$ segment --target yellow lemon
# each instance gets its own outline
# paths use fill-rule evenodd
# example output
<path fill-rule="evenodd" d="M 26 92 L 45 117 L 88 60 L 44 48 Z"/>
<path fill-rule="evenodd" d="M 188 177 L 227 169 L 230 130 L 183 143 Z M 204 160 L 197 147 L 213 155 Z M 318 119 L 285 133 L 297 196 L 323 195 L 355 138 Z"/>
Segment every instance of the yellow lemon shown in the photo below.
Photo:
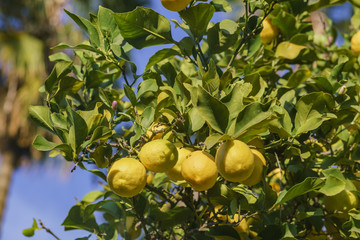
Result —
<path fill-rule="evenodd" d="M 233 182 L 241 182 L 249 178 L 253 171 L 255 166 L 254 161 L 254 155 L 248 146 L 244 142 L 237 140 L 233 140 L 231 141 L 227 141 L 222 144 L 217 151 L 216 155 L 215 160 L 219 173 L 227 180 Z"/>
<path fill-rule="evenodd" d="M 181 173 L 181 166 L 183 161 L 192 151 L 192 150 L 185 148 L 177 148 L 178 152 L 178 160 L 175 166 L 169 170 L 165 172 L 169 178 L 175 181 L 184 180 L 184 179 Z"/>
<path fill-rule="evenodd" d="M 238 225 L 233 227 L 236 230 L 240 237 L 244 232 L 247 236 L 249 233 L 249 227 L 247 222 L 245 218 L 243 218 Z M 235 214 L 233 219 L 228 218 L 230 223 L 238 222 L 239 218 L 239 215 L 237 214 Z M 242 217 L 243 216 L 240 216 L 240 220 Z"/>
<path fill-rule="evenodd" d="M 213 187 L 217 179 L 218 173 L 214 159 L 211 155 L 203 151 L 194 151 L 188 155 L 186 159 L 183 160 L 181 167 L 181 173 L 184 179 L 192 186 L 194 190 L 199 191 L 204 191 Z"/>
<path fill-rule="evenodd" d="M 264 157 L 258 150 L 252 149 L 251 150 L 254 155 L 255 165 L 254 169 L 252 173 L 249 178 L 248 178 L 242 182 L 241 183 L 248 186 L 252 186 L 257 184 L 261 181 L 263 173 L 263 166 L 266 166 L 266 161 Z"/>
<path fill-rule="evenodd" d="M 178 159 L 178 152 L 174 144 L 166 140 L 162 139 L 158 139 L 149 142 L 144 145 L 141 149 L 138 156 L 140 160 L 147 169 L 154 172 L 164 172 L 174 167 Z"/>
<path fill-rule="evenodd" d="M 263 28 L 261 32 L 260 31 L 260 36 L 263 43 L 266 44 L 270 43 L 271 41 L 277 37 L 279 33 L 279 28 L 272 24 L 272 23 L 270 18 L 265 18 L 263 22 Z"/>
<path fill-rule="evenodd" d="M 175 11 L 178 12 L 184 9 L 188 6 L 191 1 L 192 0 L 161 0 L 161 4 L 167 9 L 171 11 Z"/>
<path fill-rule="evenodd" d="M 359 55 L 360 53 L 360 31 L 357 32 L 352 36 L 350 44 L 351 46 L 351 48 L 355 55 Z"/>
<path fill-rule="evenodd" d="M 353 208 L 356 208 L 358 205 L 358 197 L 352 192 L 347 190 L 343 190 L 343 191 L 333 196 L 326 196 L 324 197 L 324 201 L 325 209 L 332 212 L 337 210 L 339 211 L 346 212 Z"/>
<path fill-rule="evenodd" d="M 136 195 L 142 191 L 146 184 L 146 180 L 147 176 L 145 167 L 137 160 L 132 158 L 121 158 L 112 164 L 107 175 L 107 181 L 109 185 L 111 190 L 118 195 L 124 197 L 132 197 Z"/>

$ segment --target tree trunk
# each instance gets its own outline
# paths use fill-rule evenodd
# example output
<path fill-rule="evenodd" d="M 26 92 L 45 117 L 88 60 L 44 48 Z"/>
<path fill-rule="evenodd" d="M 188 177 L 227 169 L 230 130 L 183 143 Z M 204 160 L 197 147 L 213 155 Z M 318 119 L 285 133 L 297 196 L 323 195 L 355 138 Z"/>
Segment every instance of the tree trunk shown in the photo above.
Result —
<path fill-rule="evenodd" d="M 1 152 L 0 174 L 0 233 L 1 231 L 2 221 L 4 213 L 5 208 L 5 204 L 7 196 L 7 193 L 10 185 L 12 174 L 14 170 L 15 166 L 14 167 L 15 159 L 15 155 L 13 152 L 4 150 L 6 151 Z"/>

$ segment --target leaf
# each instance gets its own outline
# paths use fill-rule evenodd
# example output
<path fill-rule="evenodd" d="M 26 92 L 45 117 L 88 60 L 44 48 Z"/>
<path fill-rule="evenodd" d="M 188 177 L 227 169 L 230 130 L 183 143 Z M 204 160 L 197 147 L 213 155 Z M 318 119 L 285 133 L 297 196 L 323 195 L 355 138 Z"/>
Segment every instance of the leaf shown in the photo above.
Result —
<path fill-rule="evenodd" d="M 154 65 L 161 61 L 173 56 L 180 55 L 181 55 L 179 52 L 173 49 L 169 48 L 165 48 L 158 51 L 153 55 L 150 58 L 146 66 L 144 71 L 146 71 L 148 70 Z"/>
<path fill-rule="evenodd" d="M 208 66 L 208 70 L 202 75 L 202 81 L 204 82 L 203 86 L 205 87 L 203 88 L 209 89 L 209 92 L 212 92 L 218 90 L 220 85 L 220 79 L 217 72 L 216 65 L 213 59 L 210 59 Z"/>
<path fill-rule="evenodd" d="M 99 47 L 100 45 L 100 38 L 98 32 L 96 28 L 90 21 L 86 19 L 76 15 L 64 9 L 64 10 L 77 24 L 83 31 L 89 35 L 89 38 L 92 43 L 96 46 Z"/>
<path fill-rule="evenodd" d="M 41 135 L 37 135 L 34 140 L 33 143 L 34 148 L 40 151 L 49 151 L 55 149 L 58 144 L 49 141 L 42 136 Z"/>
<path fill-rule="evenodd" d="M 285 190 L 281 192 L 280 193 L 276 202 L 274 206 L 277 206 L 286 202 L 294 198 L 302 195 L 312 191 L 320 189 L 324 184 L 324 181 L 319 178 L 315 177 L 308 177 L 302 182 L 297 184 L 292 187 L 287 191 Z"/>
<path fill-rule="evenodd" d="M 50 111 L 48 107 L 44 106 L 30 106 L 29 109 L 29 114 L 31 119 L 37 124 L 41 127 L 53 133 L 54 133 L 54 131 L 50 117 Z"/>
<path fill-rule="evenodd" d="M 333 196 L 339 193 L 345 189 L 346 183 L 346 182 L 333 175 L 329 175 L 331 176 L 327 177 L 325 182 L 324 186 L 319 189 L 319 193 L 320 192 L 328 196 Z"/>
<path fill-rule="evenodd" d="M 145 93 L 149 91 L 154 92 L 156 92 L 158 89 L 158 87 L 156 79 L 149 79 L 140 83 L 138 92 L 137 93 L 137 99 L 138 99 Z"/>
<path fill-rule="evenodd" d="M 68 74 L 71 70 L 72 64 L 72 62 L 62 61 L 56 63 L 52 71 L 48 77 L 45 81 L 45 89 L 48 94 L 50 94 L 54 93 L 52 92 L 57 90 L 56 86 L 57 86 L 58 81 L 64 76 Z"/>
<path fill-rule="evenodd" d="M 163 16 L 151 9 L 143 7 L 137 7 L 136 9 L 130 12 L 124 13 L 115 13 L 114 16 L 116 22 L 124 39 L 137 49 L 162 44 L 168 44 L 176 42 L 172 39 L 171 32 L 170 22 Z"/>
<path fill-rule="evenodd" d="M 32 228 L 27 228 L 29 229 L 24 229 L 22 232 L 23 235 L 27 237 L 31 237 L 35 235 L 34 234 L 35 230 Z"/>
<path fill-rule="evenodd" d="M 267 131 L 268 127 L 268 123 L 272 120 L 273 113 L 269 111 L 263 111 L 262 106 L 259 102 L 255 102 L 245 107 L 238 116 L 236 120 L 234 136 L 236 138 L 243 136 L 243 138 L 245 134 L 249 135 L 246 131 L 253 131 L 253 134 L 259 133 Z"/>
<path fill-rule="evenodd" d="M 276 49 L 275 55 L 280 58 L 288 59 L 292 60 L 296 58 L 304 48 L 305 49 L 307 48 L 304 46 L 298 45 L 285 41 L 279 44 Z"/>
<path fill-rule="evenodd" d="M 197 93 L 198 97 L 196 105 L 197 110 L 202 118 L 204 118 L 207 123 L 214 129 L 219 132 L 224 133 L 226 129 L 228 122 L 229 116 L 229 112 L 226 106 L 217 99 L 212 96 L 201 87 L 199 86 L 197 89 Z"/>
<path fill-rule="evenodd" d="M 228 49 L 233 46 L 236 42 L 239 36 L 240 29 L 237 23 L 231 20 L 226 19 L 218 23 L 208 29 L 207 33 L 208 39 L 208 43 L 211 47 L 209 48 L 210 52 L 215 53 L 220 53 Z"/>
<path fill-rule="evenodd" d="M 80 229 L 82 229 L 91 232 L 97 231 L 100 229 L 99 228 L 96 222 L 94 215 L 89 216 L 86 220 L 83 219 L 84 211 L 84 209 L 79 205 L 74 205 L 70 210 L 66 218 L 63 222 L 62 224 L 65 228 L 65 230 Z"/>
<path fill-rule="evenodd" d="M 296 88 L 301 84 L 307 80 L 311 75 L 311 71 L 310 71 L 307 69 L 300 69 L 295 72 L 291 74 L 287 83 L 287 86 L 291 88 Z"/>
<path fill-rule="evenodd" d="M 125 84 L 123 84 L 124 90 L 127 97 L 130 101 L 133 106 L 135 106 L 137 102 L 137 101 L 134 91 L 133 92 L 132 88 Z"/>
<path fill-rule="evenodd" d="M 209 3 L 212 4 L 214 6 L 216 11 L 219 12 L 231 12 L 232 10 L 232 8 L 228 1 L 224 0 L 213 0 Z"/>
<path fill-rule="evenodd" d="M 97 53 L 103 55 L 103 53 L 98 49 L 91 45 L 87 42 L 88 43 L 84 43 L 76 45 L 77 46 L 72 46 L 68 44 L 64 43 L 60 43 L 54 47 L 50 48 L 53 49 L 71 49 L 86 50 L 88 51 Z"/>
<path fill-rule="evenodd" d="M 206 3 L 200 3 L 196 5 L 185 9 L 185 10 L 180 12 L 180 15 L 184 20 L 190 28 L 191 31 L 195 38 L 196 39 L 200 39 L 203 34 L 206 30 L 210 21 L 214 14 L 215 10 L 214 6 L 211 5 Z"/>
<path fill-rule="evenodd" d="M 86 138 L 88 133 L 88 130 L 86 122 L 78 113 L 73 110 L 68 106 L 67 108 L 68 120 L 70 124 L 69 135 L 69 142 L 73 149 L 76 154 L 77 154 L 83 149 L 78 149 Z"/>
<path fill-rule="evenodd" d="M 202 127 L 205 123 L 205 122 L 204 118 L 199 117 L 200 112 L 196 109 L 198 108 L 191 108 L 189 112 L 189 114 L 191 125 L 191 129 L 194 133 L 195 132 L 202 128 Z"/>
<path fill-rule="evenodd" d="M 215 145 L 220 142 L 225 140 L 229 140 L 233 138 L 229 137 L 231 136 L 219 134 L 215 133 L 216 134 L 212 134 L 208 136 L 205 140 L 205 147 L 206 145 L 207 149 L 210 149 Z"/>
<path fill-rule="evenodd" d="M 112 40 L 120 34 L 120 32 L 118 28 L 113 15 L 113 11 L 109 9 L 99 6 L 98 15 L 98 22 L 101 30 L 104 36 L 109 35 L 111 35 Z"/>
<path fill-rule="evenodd" d="M 83 202 L 90 203 L 95 201 L 101 197 L 104 196 L 104 192 L 103 191 L 95 190 L 96 191 L 92 191 L 86 194 L 81 201 Z"/>
<path fill-rule="evenodd" d="M 297 113 L 295 117 L 295 128 L 293 131 L 297 135 L 306 132 L 310 131 L 317 128 L 325 121 L 330 119 L 337 118 L 334 114 L 327 112 L 331 111 L 335 104 L 333 97 L 330 94 L 321 92 L 314 92 L 300 98 L 296 105 Z"/>

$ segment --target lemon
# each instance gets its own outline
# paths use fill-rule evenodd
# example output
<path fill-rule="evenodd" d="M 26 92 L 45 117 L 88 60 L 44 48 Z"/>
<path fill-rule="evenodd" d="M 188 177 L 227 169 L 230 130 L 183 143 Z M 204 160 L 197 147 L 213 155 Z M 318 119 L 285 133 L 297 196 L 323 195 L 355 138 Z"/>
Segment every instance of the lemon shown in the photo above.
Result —
<path fill-rule="evenodd" d="M 214 207 L 214 213 L 212 210 L 210 214 L 210 219 L 211 219 L 215 222 L 217 222 L 219 219 L 221 222 L 225 222 L 226 221 L 228 217 L 227 215 L 220 212 L 219 214 L 219 212 L 223 207 L 222 205 L 218 205 Z"/>
<path fill-rule="evenodd" d="M 243 218 L 238 225 L 233 227 L 237 232 L 239 235 L 240 236 L 245 233 L 247 236 L 249 233 L 249 227 L 247 222 L 245 218 Z M 238 222 L 239 218 L 239 215 L 237 214 L 235 214 L 233 219 L 228 218 L 230 223 Z M 242 217 L 243 216 L 240 216 L 240 220 Z"/>
<path fill-rule="evenodd" d="M 254 161 L 254 155 L 248 146 L 244 142 L 237 140 L 233 140 L 231 141 L 227 141 L 222 144 L 217 151 L 216 155 L 215 160 L 219 173 L 227 180 L 233 182 L 241 182 L 249 178 L 253 171 L 255 166 Z"/>
<path fill-rule="evenodd" d="M 261 32 L 260 31 L 260 36 L 263 43 L 266 44 L 270 43 L 271 41 L 277 37 L 279 33 L 279 29 L 274 25 L 272 23 L 270 18 L 265 18 L 263 22 L 263 28 Z"/>
<path fill-rule="evenodd" d="M 118 230 L 121 236 L 124 238 L 132 240 L 137 239 L 141 234 L 141 227 L 137 225 L 135 221 L 135 217 L 131 216 L 126 216 L 124 221 L 122 217 L 118 226 Z"/>
<path fill-rule="evenodd" d="M 146 180 L 147 176 L 145 167 L 137 160 L 132 158 L 121 158 L 112 164 L 107 175 L 107 181 L 109 185 L 111 190 L 118 195 L 124 197 L 132 197 L 136 195 L 142 191 L 146 184 Z"/>
<path fill-rule="evenodd" d="M 337 210 L 339 211 L 346 212 L 353 208 L 356 208 L 358 205 L 358 199 L 356 195 L 352 192 L 347 190 L 343 190 L 343 191 L 335 195 L 331 196 L 326 196 L 324 197 L 324 201 L 325 209 L 332 212 Z"/>
<path fill-rule="evenodd" d="M 266 161 L 264 157 L 258 150 L 252 149 L 251 150 L 254 155 L 255 166 L 253 171 L 249 178 L 248 178 L 242 182 L 241 183 L 248 186 L 252 186 L 257 184 L 261 181 L 263 173 L 263 166 L 266 166 Z"/>
<path fill-rule="evenodd" d="M 177 148 L 178 152 L 178 160 L 175 166 L 169 170 L 165 172 L 169 178 L 175 181 L 184 180 L 184 179 L 181 173 L 181 166 L 183 161 L 192 151 L 192 150 L 185 148 Z"/>
<path fill-rule="evenodd" d="M 167 9 L 171 11 L 175 11 L 178 12 L 186 8 L 188 4 L 192 1 L 190 0 L 161 0 L 161 4 Z"/>
<path fill-rule="evenodd" d="M 217 179 L 218 173 L 214 159 L 211 155 L 203 151 L 198 150 L 191 153 L 183 160 L 181 167 L 181 173 L 184 179 L 192 186 L 194 190 L 199 191 L 204 191 L 213 187 Z"/>
<path fill-rule="evenodd" d="M 352 36 L 350 44 L 351 46 L 351 48 L 355 55 L 359 55 L 360 53 L 360 31 L 357 32 Z"/>
<path fill-rule="evenodd" d="M 166 140 L 162 139 L 158 139 L 149 142 L 144 145 L 141 149 L 138 156 L 140 160 L 147 169 L 154 172 L 164 172 L 174 167 L 178 159 L 178 152 L 174 144 Z"/>

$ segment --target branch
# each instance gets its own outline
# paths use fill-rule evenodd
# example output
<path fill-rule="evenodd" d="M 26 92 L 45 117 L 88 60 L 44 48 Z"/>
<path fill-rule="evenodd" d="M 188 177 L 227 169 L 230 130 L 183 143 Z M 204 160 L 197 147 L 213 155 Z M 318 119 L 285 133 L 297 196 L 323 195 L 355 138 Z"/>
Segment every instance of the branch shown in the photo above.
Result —
<path fill-rule="evenodd" d="M 46 230 L 46 232 L 47 232 L 55 238 L 55 239 L 60 240 L 62 240 L 54 234 L 49 228 L 45 227 L 45 226 L 41 220 L 39 218 L 39 223 L 42 229 Z"/>

